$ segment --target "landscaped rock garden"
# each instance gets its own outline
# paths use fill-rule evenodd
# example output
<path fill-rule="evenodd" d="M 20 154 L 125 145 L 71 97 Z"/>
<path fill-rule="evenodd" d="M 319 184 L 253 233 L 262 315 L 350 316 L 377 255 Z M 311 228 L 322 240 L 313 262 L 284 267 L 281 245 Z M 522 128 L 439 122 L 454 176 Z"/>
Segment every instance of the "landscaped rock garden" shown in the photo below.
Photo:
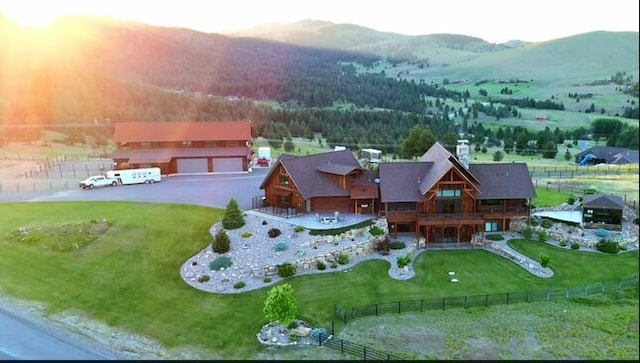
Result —
<path fill-rule="evenodd" d="M 320 341 L 322 344 L 332 337 L 324 328 L 313 328 L 308 324 L 302 320 L 296 320 L 292 325 L 286 326 L 276 322 L 269 323 L 262 327 L 261 331 L 257 335 L 258 341 L 262 344 L 268 346 L 280 346 L 303 345 L 320 345 Z"/>

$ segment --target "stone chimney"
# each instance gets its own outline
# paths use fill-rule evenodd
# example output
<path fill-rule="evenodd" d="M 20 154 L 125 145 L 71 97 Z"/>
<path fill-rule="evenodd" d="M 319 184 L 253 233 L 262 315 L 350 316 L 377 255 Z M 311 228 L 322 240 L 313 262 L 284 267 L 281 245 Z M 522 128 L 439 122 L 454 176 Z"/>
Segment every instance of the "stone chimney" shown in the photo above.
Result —
<path fill-rule="evenodd" d="M 466 169 L 469 169 L 470 159 L 470 150 L 469 141 L 467 140 L 457 140 L 456 152 L 456 156 L 457 158 Z"/>

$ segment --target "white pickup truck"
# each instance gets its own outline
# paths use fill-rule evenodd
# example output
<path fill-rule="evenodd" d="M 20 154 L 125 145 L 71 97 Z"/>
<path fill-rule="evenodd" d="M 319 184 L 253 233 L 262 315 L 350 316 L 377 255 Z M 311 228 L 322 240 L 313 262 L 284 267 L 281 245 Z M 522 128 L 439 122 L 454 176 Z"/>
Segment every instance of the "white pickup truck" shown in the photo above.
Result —
<path fill-rule="evenodd" d="M 118 184 L 117 180 L 112 178 L 108 178 L 102 175 L 98 175 L 96 176 L 92 176 L 80 182 L 80 188 L 85 189 L 92 189 L 95 187 L 116 186 Z"/>

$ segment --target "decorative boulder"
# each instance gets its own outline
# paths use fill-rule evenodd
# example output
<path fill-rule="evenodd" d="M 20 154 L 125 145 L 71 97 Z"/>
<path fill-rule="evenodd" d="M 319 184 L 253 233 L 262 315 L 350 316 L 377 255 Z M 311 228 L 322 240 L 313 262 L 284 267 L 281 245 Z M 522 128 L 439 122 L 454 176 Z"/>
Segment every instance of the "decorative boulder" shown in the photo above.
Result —
<path fill-rule="evenodd" d="M 310 336 L 312 329 L 308 327 L 303 326 L 299 326 L 291 330 L 291 334 L 301 337 L 306 337 Z"/>

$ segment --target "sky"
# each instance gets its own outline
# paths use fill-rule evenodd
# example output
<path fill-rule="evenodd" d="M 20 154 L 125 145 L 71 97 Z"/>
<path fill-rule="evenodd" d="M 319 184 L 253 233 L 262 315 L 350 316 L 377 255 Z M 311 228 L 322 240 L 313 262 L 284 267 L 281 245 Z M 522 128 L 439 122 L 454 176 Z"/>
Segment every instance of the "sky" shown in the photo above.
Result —
<path fill-rule="evenodd" d="M 444 33 L 460 34 L 478 37 L 490 42 L 498 43 L 516 39 L 532 42 L 544 41 L 597 30 L 614 31 L 639 31 L 639 0 L 609 0 L 600 2 L 565 0 L 396 0 L 389 1 L 371 0 L 97 0 L 0 0 L 0 12 L 24 25 L 33 26 L 45 26 L 58 16 L 73 15 L 105 16 L 160 26 L 184 27 L 209 33 L 221 33 L 235 29 L 260 25 L 267 23 L 289 23 L 310 19 L 360 25 L 381 31 L 413 35 Z"/>

